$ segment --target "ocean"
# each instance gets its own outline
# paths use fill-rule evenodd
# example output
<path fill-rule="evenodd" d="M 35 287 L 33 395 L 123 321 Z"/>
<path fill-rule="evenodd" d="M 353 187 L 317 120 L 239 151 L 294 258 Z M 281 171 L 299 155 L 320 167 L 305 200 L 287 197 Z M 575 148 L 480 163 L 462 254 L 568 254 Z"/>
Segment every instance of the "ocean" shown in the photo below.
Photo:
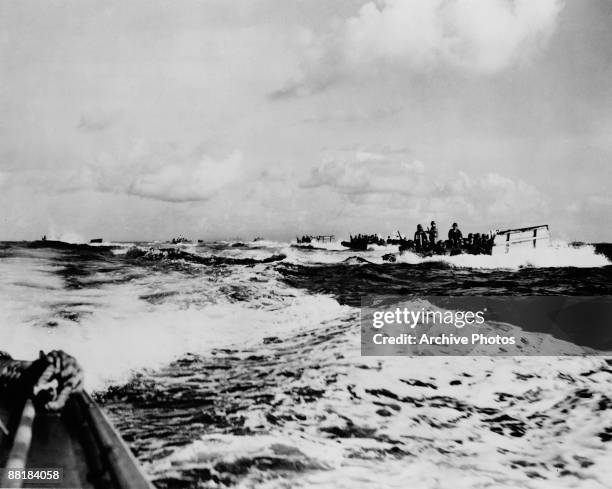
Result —
<path fill-rule="evenodd" d="M 612 244 L 572 246 L 557 242 L 550 248 L 519 255 L 422 258 L 406 253 L 395 263 L 384 263 L 382 256 L 393 248 L 375 246 L 368 252 L 349 251 L 334 243 L 311 247 L 262 240 L 254 242 L 225 241 L 174 246 L 159 242 L 107 243 L 92 246 L 54 242 L 0 242 L 0 348 L 17 358 L 32 359 L 41 350 L 60 348 L 76 356 L 86 371 L 86 386 L 100 402 L 158 488 L 232 487 L 291 488 L 421 487 L 425 488 L 608 487 L 612 472 L 609 461 L 612 438 L 612 355 L 510 356 L 366 357 L 360 352 L 360 308 L 362 297 L 374 294 L 395 295 L 415 300 L 426 295 L 537 295 L 612 296 Z M 177 251 L 146 253 L 151 248 Z M 529 339 L 546 333 L 525 333 Z"/>

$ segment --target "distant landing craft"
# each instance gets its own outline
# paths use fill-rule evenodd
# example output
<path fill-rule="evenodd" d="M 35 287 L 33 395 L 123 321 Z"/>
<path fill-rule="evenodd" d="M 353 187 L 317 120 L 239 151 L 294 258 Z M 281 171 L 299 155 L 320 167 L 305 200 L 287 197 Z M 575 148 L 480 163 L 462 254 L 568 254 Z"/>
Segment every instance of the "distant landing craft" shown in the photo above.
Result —
<path fill-rule="evenodd" d="M 191 240 L 182 236 L 178 236 L 180 237 L 173 238 L 170 242 L 172 244 L 182 244 L 191 243 Z"/>
<path fill-rule="evenodd" d="M 331 243 L 336 240 L 334 235 L 305 235 L 301 237 L 296 237 L 296 244 L 308 244 L 314 241 L 318 243 L 323 243 L 327 242 Z"/>

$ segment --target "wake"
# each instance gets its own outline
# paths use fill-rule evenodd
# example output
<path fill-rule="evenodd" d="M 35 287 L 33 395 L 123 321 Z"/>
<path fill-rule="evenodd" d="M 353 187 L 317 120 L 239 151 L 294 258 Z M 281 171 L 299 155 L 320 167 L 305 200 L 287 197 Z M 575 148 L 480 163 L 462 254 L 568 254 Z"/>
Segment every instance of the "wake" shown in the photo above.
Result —
<path fill-rule="evenodd" d="M 587 245 L 576 247 L 572 246 L 565 242 L 554 242 L 550 247 L 530 250 L 517 250 L 504 255 L 464 255 L 423 257 L 411 252 L 405 252 L 400 255 L 397 246 L 371 246 L 368 251 L 362 252 L 346 249 L 339 251 L 335 249 L 302 249 L 295 246 L 285 246 L 282 252 L 287 255 L 285 262 L 301 265 L 334 264 L 363 264 L 364 260 L 376 264 L 391 264 L 383 260 L 384 255 L 392 253 L 396 256 L 396 264 L 407 264 L 416 265 L 426 263 L 445 263 L 452 266 L 462 268 L 489 269 L 518 269 L 527 267 L 540 268 L 565 268 L 569 267 L 584 268 L 590 268 L 603 267 L 612 264 L 606 256 L 596 252 L 595 246 Z"/>

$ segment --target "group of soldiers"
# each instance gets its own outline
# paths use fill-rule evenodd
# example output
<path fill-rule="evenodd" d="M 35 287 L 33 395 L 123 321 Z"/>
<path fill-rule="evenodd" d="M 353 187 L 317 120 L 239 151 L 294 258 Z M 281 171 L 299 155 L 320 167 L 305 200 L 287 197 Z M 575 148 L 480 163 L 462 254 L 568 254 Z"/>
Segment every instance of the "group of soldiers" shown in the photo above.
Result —
<path fill-rule="evenodd" d="M 373 244 L 382 246 L 386 244 L 385 240 L 376 234 L 358 234 L 354 236 L 351 236 L 351 240 L 357 242 L 361 242 L 365 244 Z"/>
<path fill-rule="evenodd" d="M 355 250 L 366 250 L 369 245 L 399 245 L 401 251 L 411 250 L 418 253 L 435 254 L 456 254 L 460 253 L 481 254 L 490 254 L 493 245 L 494 233 L 470 233 L 464 237 L 457 223 L 453 223 L 447 234 L 447 240 L 439 240 L 439 232 L 435 221 L 431 221 L 430 226 L 425 230 L 422 225 L 418 224 L 412 240 L 406 239 L 399 234 L 397 239 L 390 236 L 385 240 L 375 234 L 359 234 L 350 236 L 350 241 L 341 241 L 343 245 Z"/>
<path fill-rule="evenodd" d="M 446 241 L 439 240 L 438 228 L 435 221 L 431 221 L 430 227 L 425 231 L 422 225 L 418 224 L 412 243 L 408 242 L 403 249 L 408 249 L 412 248 L 417 252 L 421 253 L 426 252 L 432 252 L 440 254 L 448 250 L 452 252 L 458 252 L 465 251 L 471 254 L 484 254 L 489 253 L 493 244 L 494 235 L 491 233 L 469 233 L 465 239 L 458 225 L 455 221 L 448 232 Z"/>
<path fill-rule="evenodd" d="M 300 237 L 296 237 L 296 242 L 299 244 L 304 244 L 311 243 L 312 241 L 312 237 L 307 235 L 303 235 L 300 239 Z"/>
<path fill-rule="evenodd" d="M 435 221 L 431 221 L 430 226 L 425 232 L 422 225 L 418 223 L 413 241 L 414 245 L 417 251 L 423 251 L 437 245 L 439 240 L 438 239 L 439 235 L 437 226 Z M 453 247 L 456 247 L 461 245 L 463 237 L 456 221 L 449 230 L 448 233 L 448 240 Z"/>
<path fill-rule="evenodd" d="M 358 250 L 363 251 L 367 250 L 369 245 L 379 245 L 383 246 L 388 243 L 382 238 L 375 234 L 358 234 L 356 235 L 350 235 L 350 241 L 342 241 L 341 244 L 354 250 Z"/>

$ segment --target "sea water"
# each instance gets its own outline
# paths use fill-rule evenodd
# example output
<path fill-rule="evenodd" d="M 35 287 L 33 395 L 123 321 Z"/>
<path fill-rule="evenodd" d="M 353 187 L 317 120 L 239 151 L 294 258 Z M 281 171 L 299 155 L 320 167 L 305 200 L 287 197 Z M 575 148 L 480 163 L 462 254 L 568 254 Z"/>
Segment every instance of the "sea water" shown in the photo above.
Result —
<path fill-rule="evenodd" d="M 562 243 L 524 255 L 435 257 L 426 259 L 407 253 L 392 264 L 381 259 L 391 248 L 377 246 L 366 252 L 347 251 L 333 243 L 307 248 L 280 242 L 260 241 L 252 243 L 220 242 L 182 245 L 175 247 L 202 259 L 214 258 L 214 265 L 201 260 L 128 258 L 127 249 L 170 246 L 158 243 L 106 243 L 99 246 L 32 246 L 27 243 L 0 243 L 0 348 L 19 358 L 34 358 L 40 350 L 62 348 L 77 357 L 85 369 L 88 389 L 93 391 L 158 487 L 407 487 L 514 487 L 604 487 L 612 477 L 609 461 L 612 436 L 612 360 L 605 356 L 541 357 L 361 357 L 358 315 L 362 297 L 373 294 L 420 295 L 611 295 L 612 271 L 609 245 L 572 247 Z M 533 337 L 532 353 L 537 353 L 538 338 Z M 277 255 L 275 262 L 262 261 Z"/>

